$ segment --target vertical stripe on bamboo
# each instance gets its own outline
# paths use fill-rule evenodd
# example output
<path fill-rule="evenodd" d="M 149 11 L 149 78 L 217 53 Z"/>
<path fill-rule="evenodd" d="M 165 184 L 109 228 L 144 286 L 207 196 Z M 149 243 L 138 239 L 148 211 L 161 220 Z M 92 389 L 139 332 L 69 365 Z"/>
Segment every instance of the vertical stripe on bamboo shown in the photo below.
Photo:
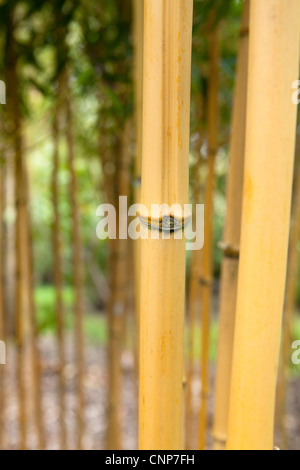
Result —
<path fill-rule="evenodd" d="M 252 0 L 250 10 L 249 74 L 247 112 L 246 152 L 240 262 L 232 378 L 229 418 L 228 450 L 273 450 L 274 406 L 286 269 L 293 171 L 296 118 L 297 107 L 292 103 L 292 84 L 298 76 L 299 56 L 300 0 L 271 0 L 267 2 Z"/>
<path fill-rule="evenodd" d="M 190 89 L 191 69 L 191 44 L 193 0 L 145 0 L 144 84 L 144 108 L 142 186 L 141 202 L 150 210 L 152 204 L 179 204 L 182 208 L 188 201 Z M 140 449 L 164 450 L 183 449 L 183 355 L 184 306 L 185 284 L 185 240 L 176 240 L 172 234 L 169 240 L 164 239 L 154 240 L 149 239 L 141 240 L 140 366 L 140 416 L 139 421 Z M 161 217 L 160 211 L 156 216 Z"/>

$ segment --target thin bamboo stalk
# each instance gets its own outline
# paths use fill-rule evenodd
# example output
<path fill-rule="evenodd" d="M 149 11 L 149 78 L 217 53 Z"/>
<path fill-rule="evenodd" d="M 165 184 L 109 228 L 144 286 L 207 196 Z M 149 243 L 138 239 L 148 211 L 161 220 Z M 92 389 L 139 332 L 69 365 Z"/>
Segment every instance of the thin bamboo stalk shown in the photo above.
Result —
<path fill-rule="evenodd" d="M 297 285 L 298 277 L 299 261 L 298 244 L 300 237 L 300 139 L 298 138 L 296 150 L 296 161 L 294 177 L 294 185 L 292 211 L 289 252 L 287 278 L 283 327 L 282 342 L 279 366 L 279 376 L 277 389 L 276 406 L 276 417 L 280 424 L 282 435 L 282 443 L 281 448 L 288 448 L 288 436 L 286 430 L 285 421 L 287 386 L 288 368 L 290 364 L 291 346 L 293 339 L 293 321 L 295 317 L 296 309 Z"/>
<path fill-rule="evenodd" d="M 75 155 L 74 151 L 73 126 L 70 92 L 68 82 L 68 74 L 66 74 L 65 90 L 66 94 L 65 104 L 66 120 L 66 137 L 68 152 L 68 159 L 70 175 L 70 198 L 72 223 L 73 261 L 74 283 L 74 306 L 75 328 L 75 358 L 77 370 L 77 408 L 76 412 L 77 422 L 77 449 L 82 450 L 85 426 L 85 421 L 84 417 L 85 413 L 84 373 L 84 331 L 83 322 L 84 318 L 83 295 L 83 268 L 82 245 L 80 226 L 80 217 L 78 201 L 78 185 L 75 167 Z"/>
<path fill-rule="evenodd" d="M 250 10 L 249 81 L 248 85 L 245 178 L 244 187 L 240 262 L 231 390 L 227 450 L 273 450 L 273 440 L 275 395 L 286 270 L 293 170 L 296 117 L 296 107 L 291 100 L 291 85 L 298 75 L 299 58 L 300 0 L 285 2 L 278 0 L 267 1 L 252 0 Z M 273 84 L 271 93 L 269 83 Z"/>
<path fill-rule="evenodd" d="M 195 346 L 195 329 L 197 318 L 199 318 L 201 310 L 201 290 L 199 280 L 201 277 L 202 255 L 202 250 L 196 250 L 192 252 L 191 269 L 190 287 L 188 303 L 188 330 L 189 334 L 188 349 L 187 383 L 186 386 L 186 449 L 192 449 L 193 425 L 193 419 L 194 415 L 192 390 L 195 368 L 195 356 L 194 352 Z M 200 177 L 204 161 L 201 155 L 201 142 L 199 138 L 199 152 L 197 161 L 195 165 L 194 172 L 193 205 L 199 204 L 201 188 L 201 182 Z"/>
<path fill-rule="evenodd" d="M 143 70 L 144 18 L 144 0 L 134 0 L 133 6 L 134 18 L 134 45 L 135 59 L 134 70 L 135 74 L 134 78 L 135 86 L 135 112 L 136 134 L 136 152 L 134 170 L 134 194 L 135 204 L 140 202 L 141 169 L 142 159 L 142 140 L 143 118 Z M 139 325 L 140 293 L 140 261 L 141 251 L 140 241 L 139 239 L 134 242 L 135 272 L 135 302 L 137 333 L 137 349 L 138 351 L 139 337 Z"/>
<path fill-rule="evenodd" d="M 16 261 L 15 284 L 15 315 L 17 362 L 16 366 L 18 399 L 18 421 L 20 434 L 19 437 L 19 449 L 22 450 L 26 448 L 26 441 L 27 437 L 26 426 L 26 401 L 24 372 L 25 360 L 25 319 L 28 318 L 28 307 L 26 298 L 28 285 L 27 282 L 26 249 L 27 244 L 26 233 L 22 227 L 26 227 L 26 216 L 27 206 L 25 184 L 24 162 L 21 132 L 21 118 L 18 91 L 17 61 L 15 40 L 14 35 L 14 11 L 12 11 L 8 18 L 8 34 L 6 46 L 6 79 L 10 86 L 7 93 L 8 118 L 11 125 L 11 134 L 13 138 L 14 166 L 15 185 L 14 192 L 16 215 L 15 239 Z"/>
<path fill-rule="evenodd" d="M 201 376 L 202 380 L 201 397 L 201 407 L 199 421 L 199 450 L 205 449 L 207 426 L 207 405 L 210 387 L 209 368 L 210 328 L 210 321 L 212 306 L 213 264 L 213 225 L 215 170 L 215 164 L 218 142 L 218 97 L 219 75 L 219 60 L 220 56 L 219 43 L 219 34 L 218 27 L 213 31 L 209 39 L 209 50 L 210 66 L 208 92 L 208 150 L 207 173 L 204 202 L 205 206 L 204 236 L 205 242 L 203 250 L 203 257 L 201 287 L 202 293 L 202 330 L 201 335 L 202 339 L 201 348 Z"/>
<path fill-rule="evenodd" d="M 4 163 L 1 159 L 0 166 L 0 232 L 0 340 L 3 341 L 5 340 L 5 327 L 4 310 L 3 287 L 4 274 L 3 259 L 2 242 L 4 223 L 3 223 L 5 208 L 5 196 L 3 167 Z M 5 368 L 0 365 L 0 449 L 4 449 L 5 445 L 4 439 L 5 437 L 4 428 L 5 420 L 4 416 L 5 404 Z"/>
<path fill-rule="evenodd" d="M 120 408 L 122 399 L 121 392 L 122 388 L 121 357 L 124 346 L 124 336 L 126 321 L 127 292 L 128 248 L 128 240 L 118 238 L 115 240 L 110 240 L 111 246 L 111 266 L 113 266 L 112 272 L 111 291 L 111 299 L 109 309 L 109 377 L 108 418 L 108 425 L 107 444 L 108 450 L 112 450 L 121 449 L 122 445 L 121 443 Z M 128 119 L 125 124 L 116 154 L 116 166 L 117 170 L 116 181 L 116 194 L 124 196 L 128 195 L 130 190 L 131 176 L 130 170 L 131 166 L 130 137 L 131 139 L 131 121 Z M 120 207 L 117 215 L 119 215 L 118 219 L 124 215 L 120 213 Z M 119 219 L 117 225 L 117 232 L 119 225 Z M 119 207 L 116 200 L 116 207 Z"/>
<path fill-rule="evenodd" d="M 189 138 L 191 48 L 192 19 L 193 0 L 145 0 L 144 84 L 144 111 L 142 181 L 141 201 L 150 212 L 151 204 L 177 204 L 181 207 L 188 202 Z M 141 241 L 140 364 L 140 387 L 139 410 L 140 449 L 169 450 L 183 448 L 183 345 L 185 278 L 185 240 L 176 239 L 172 233 L 169 239 L 162 237 L 156 241 L 150 238 L 154 231 L 143 225 L 142 230 L 148 238 Z M 165 213 L 159 211 L 151 216 L 161 220 Z M 175 211 L 173 217 L 182 221 L 182 215 Z"/>
<path fill-rule="evenodd" d="M 34 418 L 36 429 L 38 446 L 39 450 L 44 450 L 46 446 L 46 441 L 42 409 L 41 369 L 40 360 L 40 354 L 38 346 L 38 331 L 36 319 L 36 309 L 34 297 L 34 273 L 33 250 L 33 244 L 29 210 L 30 197 L 28 179 L 26 168 L 24 168 L 25 176 L 27 209 L 26 212 L 26 225 L 23 229 L 26 231 L 27 239 L 27 245 L 28 249 L 27 254 L 27 270 L 29 306 L 29 331 L 31 347 L 32 389 L 32 398 Z"/>
<path fill-rule="evenodd" d="M 214 450 L 225 450 L 227 437 L 229 400 L 234 332 L 238 275 L 242 206 L 246 121 L 246 106 L 248 69 L 249 15 L 250 1 L 246 0 L 244 5 L 241 26 L 236 79 L 230 152 L 229 172 L 227 188 L 227 211 L 223 242 L 221 246 L 223 253 L 220 300 L 219 331 L 215 391 L 215 410 L 213 431 L 214 445 Z"/>
<path fill-rule="evenodd" d="M 65 388 L 66 384 L 64 371 L 65 363 L 65 346 L 64 323 L 63 287 L 63 277 L 62 254 L 61 239 L 59 201 L 59 183 L 58 179 L 59 173 L 59 136 L 60 134 L 59 123 L 61 107 L 58 103 L 54 111 L 52 133 L 53 131 L 53 142 L 54 146 L 53 157 L 52 184 L 52 191 L 54 218 L 53 227 L 53 242 L 54 264 L 54 278 L 56 297 L 56 313 L 57 335 L 58 355 L 59 359 L 58 390 L 59 414 L 60 442 L 62 451 L 67 449 L 67 435 L 65 421 L 66 410 L 65 399 Z M 60 101 L 60 95 L 55 98 Z"/>
<path fill-rule="evenodd" d="M 119 251 L 118 240 L 110 239 L 108 241 L 109 260 L 108 264 L 109 268 L 109 297 L 106 306 L 108 314 L 108 370 L 109 374 L 108 378 L 107 401 L 107 426 L 106 445 L 107 449 L 112 450 L 121 449 L 120 423 L 121 373 L 121 362 L 122 345 L 120 339 L 122 335 L 121 331 L 123 327 L 123 318 L 120 322 L 117 317 L 124 315 L 124 305 L 114 307 L 117 288 L 117 280 L 116 275 L 118 267 Z M 119 171 L 120 163 L 120 152 L 122 148 L 120 136 L 117 137 L 112 150 L 104 143 L 102 129 L 99 134 L 99 150 L 100 158 L 103 174 L 103 188 L 107 201 L 115 207 L 118 207 L 118 198 L 119 192 L 118 187 L 119 181 L 118 177 L 115 173 L 108 171 L 109 166 L 108 163 L 113 162 L 115 170 Z M 101 84 L 99 90 L 99 97 L 101 100 Z"/>

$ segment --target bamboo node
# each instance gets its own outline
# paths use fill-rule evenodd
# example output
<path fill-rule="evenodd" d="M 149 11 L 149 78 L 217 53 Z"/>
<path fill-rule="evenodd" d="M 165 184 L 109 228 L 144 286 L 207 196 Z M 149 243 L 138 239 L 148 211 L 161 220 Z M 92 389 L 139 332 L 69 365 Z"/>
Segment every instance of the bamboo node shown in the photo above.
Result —
<path fill-rule="evenodd" d="M 240 254 L 240 250 L 239 247 L 235 247 L 225 242 L 220 242 L 218 245 L 218 247 L 222 250 L 224 258 L 225 257 L 235 259 L 239 259 Z"/>
<path fill-rule="evenodd" d="M 200 277 L 199 280 L 199 284 L 202 286 L 211 287 L 213 284 L 213 279 L 211 278 Z"/>
<path fill-rule="evenodd" d="M 156 219 L 149 217 L 144 217 L 139 214 L 139 219 L 142 225 L 146 226 L 150 230 L 157 230 L 161 232 L 168 233 L 172 233 L 180 231 L 184 231 L 185 227 L 187 226 L 191 219 L 191 217 L 178 219 L 173 216 L 164 216 L 160 219 Z"/>
<path fill-rule="evenodd" d="M 240 32 L 239 36 L 240 34 L 240 38 L 244 37 L 249 35 L 249 28 L 247 27 L 243 28 L 241 28 Z"/>

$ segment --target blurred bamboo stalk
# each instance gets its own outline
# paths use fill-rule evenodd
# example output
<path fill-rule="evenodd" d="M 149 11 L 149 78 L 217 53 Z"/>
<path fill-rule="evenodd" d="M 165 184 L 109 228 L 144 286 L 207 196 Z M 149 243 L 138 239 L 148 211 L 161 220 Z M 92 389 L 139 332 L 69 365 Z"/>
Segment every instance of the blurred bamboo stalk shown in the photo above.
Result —
<path fill-rule="evenodd" d="M 190 274 L 190 285 L 188 303 L 188 359 L 187 372 L 186 395 L 186 449 L 192 449 L 193 425 L 193 418 L 194 414 L 193 405 L 193 394 L 192 390 L 195 367 L 195 330 L 197 317 L 199 318 L 201 310 L 201 290 L 199 280 L 201 277 L 202 255 L 202 250 L 194 250 L 192 254 Z M 193 207 L 200 203 L 201 183 L 201 172 L 204 162 L 201 152 L 201 139 L 199 136 L 198 149 L 198 156 L 194 168 L 193 177 L 194 181 L 193 186 Z M 195 210 L 192 216 L 196 215 Z"/>
<path fill-rule="evenodd" d="M 75 330 L 75 359 L 77 371 L 77 408 L 76 412 L 77 422 L 77 450 L 83 449 L 83 442 L 85 427 L 85 403 L 84 380 L 84 326 L 83 285 L 84 281 L 83 276 L 83 252 L 81 234 L 80 212 L 78 201 L 78 185 L 75 164 L 72 111 L 71 106 L 71 97 L 68 79 L 68 75 L 66 72 L 65 85 L 65 95 L 66 137 L 68 153 L 68 159 L 70 175 L 70 185 L 69 190 L 71 207 L 72 229 L 72 241 L 73 247 L 72 251 L 73 261 L 74 285 L 74 308 Z"/>
<path fill-rule="evenodd" d="M 249 73 L 247 111 L 246 152 L 240 262 L 230 404 L 227 450 L 273 450 L 275 394 L 286 269 L 291 201 L 297 107 L 293 104 L 291 86 L 298 74 L 299 60 L 300 0 L 285 2 L 278 0 L 267 1 L 252 0 L 250 7 Z M 273 86 L 270 95 L 270 82 Z"/>
<path fill-rule="evenodd" d="M 25 364 L 25 320 L 28 316 L 27 290 L 28 286 L 26 258 L 26 251 L 28 242 L 26 238 L 26 217 L 27 207 L 25 178 L 21 131 L 21 119 L 18 90 L 17 62 L 14 25 L 14 9 L 8 14 L 9 32 L 6 45 L 6 79 L 10 86 L 7 92 L 7 103 L 9 107 L 8 119 L 10 124 L 10 133 L 14 136 L 13 140 L 14 164 L 15 190 L 16 226 L 15 230 L 16 234 L 15 244 L 16 256 L 15 289 L 15 313 L 17 362 L 16 366 L 17 380 L 18 406 L 19 442 L 19 449 L 22 450 L 26 449 L 27 442 L 26 419 L 26 402 L 24 368 Z"/>
<path fill-rule="evenodd" d="M 240 238 L 242 210 L 242 201 L 244 174 L 245 137 L 246 129 L 247 84 L 248 72 L 249 16 L 250 1 L 246 0 L 244 4 L 241 25 L 236 78 L 236 86 L 234 100 L 233 116 L 227 189 L 227 211 L 223 242 L 220 244 L 223 251 L 223 257 L 221 275 L 220 304 L 218 343 L 215 392 L 215 410 L 213 431 L 214 445 L 214 450 L 225 450 L 227 437 L 229 400 L 231 376 L 232 359 L 236 303 L 238 275 Z"/>
<path fill-rule="evenodd" d="M 4 227 L 5 201 L 5 193 L 4 176 L 3 167 L 5 164 L 3 160 L 2 147 L 1 145 L 0 178 L 0 340 L 5 342 L 5 328 L 4 307 L 3 288 L 4 276 L 3 253 L 3 247 L 2 242 Z M 0 449 L 4 451 L 5 445 L 5 434 L 4 430 L 5 420 L 4 416 L 5 410 L 5 401 L 6 397 L 5 392 L 5 368 L 0 364 Z M 2 131 L 2 124 L 1 129 Z"/>
<path fill-rule="evenodd" d="M 142 141 L 143 119 L 143 64 L 144 42 L 144 0 L 133 0 L 134 24 L 134 73 L 135 95 L 135 115 L 136 137 L 136 153 L 134 169 L 134 199 L 136 204 L 140 203 L 140 198 L 142 154 Z M 135 302 L 137 333 L 137 360 L 138 358 L 139 331 L 140 287 L 140 259 L 141 253 L 140 238 L 134 242 L 135 272 Z"/>
<path fill-rule="evenodd" d="M 140 215 L 146 217 L 151 214 L 152 222 L 164 223 L 164 218 L 170 216 L 174 222 L 182 223 L 182 213 L 164 214 L 161 209 L 155 214 L 151 211 L 151 204 L 177 204 L 183 209 L 184 204 L 188 203 L 190 90 L 191 68 L 191 45 L 193 0 L 145 0 L 144 100 L 144 109 L 142 179 L 141 201 L 150 212 Z M 176 239 L 174 233 L 168 234 L 163 230 L 159 239 L 152 239 L 155 229 L 142 224 L 141 231 L 148 238 L 141 240 L 140 362 L 139 435 L 139 446 L 141 450 L 162 450 L 183 449 L 183 389 L 182 385 L 184 353 L 183 349 L 185 278 L 185 239 Z"/>
<path fill-rule="evenodd" d="M 111 256 L 110 254 L 111 276 L 111 296 L 109 306 L 109 338 L 108 353 L 109 357 L 108 416 L 107 445 L 108 450 L 120 450 L 122 446 L 121 441 L 121 436 L 120 409 L 122 398 L 122 379 L 121 358 L 124 345 L 126 320 L 125 316 L 127 304 L 127 289 L 128 285 L 127 281 L 128 259 L 128 240 L 120 238 L 117 236 L 116 240 L 110 240 Z M 130 150 L 131 132 L 131 120 L 127 119 L 122 134 L 116 153 L 116 170 L 115 193 L 117 197 L 115 201 L 115 207 L 118 207 L 118 214 L 117 233 L 119 233 L 119 226 L 122 218 L 127 216 L 117 202 L 118 195 L 127 196 L 130 190 L 131 176 L 131 154 Z"/>
<path fill-rule="evenodd" d="M 205 206 L 204 237 L 205 241 L 203 251 L 201 285 L 202 312 L 201 351 L 201 406 L 199 420 L 199 449 L 204 450 L 206 443 L 207 421 L 207 406 L 210 388 L 209 365 L 210 333 L 210 328 L 212 308 L 213 266 L 213 223 L 214 201 L 215 171 L 215 162 L 218 146 L 218 102 L 219 80 L 220 43 L 219 36 L 219 27 L 215 25 L 215 30 L 210 33 L 209 42 L 209 52 L 210 66 L 208 88 L 208 150 L 207 171 L 204 201 Z"/>
<path fill-rule="evenodd" d="M 298 245 L 300 237 L 300 139 L 298 136 L 296 150 L 296 156 L 294 178 L 294 185 L 292 209 L 290 238 L 287 277 L 285 303 L 281 352 L 280 356 L 276 406 L 276 417 L 282 433 L 282 443 L 281 448 L 288 448 L 288 436 L 286 430 L 285 420 L 287 393 L 287 385 L 288 371 L 291 359 L 291 347 L 293 340 L 293 322 L 295 318 L 296 310 L 297 287 L 299 264 L 299 258 Z"/>
<path fill-rule="evenodd" d="M 65 399 L 65 389 L 66 383 L 64 370 L 65 364 L 65 346 L 64 323 L 63 288 L 63 270 L 62 257 L 61 234 L 61 222 L 59 206 L 59 183 L 58 179 L 59 173 L 59 150 L 60 122 L 61 108 L 60 104 L 61 96 L 60 94 L 61 88 L 59 83 L 56 99 L 56 105 L 54 111 L 52 127 L 53 139 L 53 147 L 52 190 L 52 195 L 53 211 L 54 215 L 52 232 L 54 261 L 54 279 L 56 299 L 56 303 L 55 310 L 56 314 L 57 340 L 59 364 L 58 381 L 59 422 L 60 444 L 62 450 L 67 450 L 67 435 L 65 421 L 66 410 Z"/>
<path fill-rule="evenodd" d="M 43 417 L 42 406 L 41 372 L 40 355 L 38 344 L 38 330 L 36 318 L 36 309 L 34 295 L 35 284 L 34 281 L 34 262 L 33 245 L 31 224 L 29 207 L 30 209 L 30 197 L 28 175 L 25 167 L 25 174 L 26 196 L 27 203 L 26 220 L 26 226 L 24 227 L 27 237 L 27 266 L 29 306 L 29 322 L 31 350 L 31 358 L 30 356 L 32 375 L 32 396 L 34 419 L 37 434 L 38 450 L 44 450 L 46 446 L 46 441 Z"/>

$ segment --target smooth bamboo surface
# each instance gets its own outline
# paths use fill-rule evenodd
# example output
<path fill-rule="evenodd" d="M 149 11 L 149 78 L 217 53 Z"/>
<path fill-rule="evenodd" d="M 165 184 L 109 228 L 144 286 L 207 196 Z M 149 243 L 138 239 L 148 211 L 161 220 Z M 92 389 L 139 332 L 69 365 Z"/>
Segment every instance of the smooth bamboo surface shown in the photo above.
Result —
<path fill-rule="evenodd" d="M 300 0 L 270 0 L 266 2 L 252 0 L 250 10 L 249 74 L 247 110 L 246 152 L 240 262 L 231 391 L 230 398 L 229 424 L 227 448 L 231 450 L 273 450 L 273 441 L 275 395 L 286 270 L 291 200 L 297 107 L 292 103 L 292 84 L 298 76 L 299 64 Z"/>
<path fill-rule="evenodd" d="M 136 138 L 136 151 L 134 171 L 134 195 L 135 203 L 139 203 L 141 195 L 141 175 L 142 153 L 142 140 L 143 118 L 143 69 L 144 37 L 144 0 L 134 0 L 133 7 L 134 5 L 134 59 L 135 101 L 135 116 Z M 140 295 L 140 274 L 141 250 L 140 241 L 139 239 L 134 242 L 135 272 L 135 302 L 137 333 L 137 347 L 139 343 L 139 339 Z"/>
<path fill-rule="evenodd" d="M 240 239 L 241 226 L 245 144 L 248 67 L 249 29 L 249 15 L 250 1 L 246 0 L 243 10 L 240 34 L 233 113 L 232 132 L 230 146 L 230 156 L 227 189 L 227 212 L 222 245 L 223 253 L 221 280 L 219 325 L 215 393 L 215 409 L 213 430 L 214 450 L 225 450 L 227 437 L 229 401 L 233 346 L 235 318 L 238 275 Z"/>
<path fill-rule="evenodd" d="M 143 156 L 142 169 L 142 189 L 141 202 L 150 210 L 152 204 L 177 204 L 181 207 L 188 202 L 190 88 L 191 72 L 191 44 L 193 0 L 145 0 L 144 100 Z M 184 353 L 183 349 L 185 278 L 185 239 L 176 239 L 171 233 L 169 239 L 161 238 L 157 240 L 151 239 L 151 229 L 143 227 L 143 232 L 150 237 L 141 241 L 140 364 L 140 384 L 139 415 L 140 449 L 162 450 L 183 449 L 183 389 L 182 385 Z M 157 219 L 165 215 L 162 210 L 150 214 Z M 175 210 L 174 217 L 182 217 Z"/>

